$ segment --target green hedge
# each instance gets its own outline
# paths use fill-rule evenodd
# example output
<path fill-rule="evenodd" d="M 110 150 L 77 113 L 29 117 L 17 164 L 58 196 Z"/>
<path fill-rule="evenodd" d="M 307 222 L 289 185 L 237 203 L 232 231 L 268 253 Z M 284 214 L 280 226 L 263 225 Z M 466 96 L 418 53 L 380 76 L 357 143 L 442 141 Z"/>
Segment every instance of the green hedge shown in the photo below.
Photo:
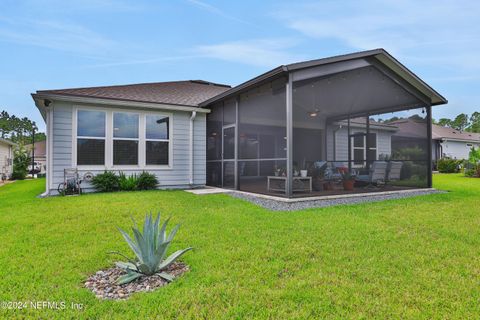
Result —
<path fill-rule="evenodd" d="M 445 158 L 437 161 L 437 168 L 439 172 L 444 173 L 455 173 L 459 172 L 459 167 L 462 162 L 463 161 L 459 160 Z"/>

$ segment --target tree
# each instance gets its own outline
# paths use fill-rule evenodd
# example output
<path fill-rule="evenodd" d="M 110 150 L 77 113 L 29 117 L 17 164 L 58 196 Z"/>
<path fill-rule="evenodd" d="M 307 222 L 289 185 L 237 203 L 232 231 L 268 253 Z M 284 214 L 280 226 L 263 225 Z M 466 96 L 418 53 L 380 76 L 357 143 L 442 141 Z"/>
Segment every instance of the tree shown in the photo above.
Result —
<path fill-rule="evenodd" d="M 463 114 L 459 114 L 453 121 L 451 125 L 452 127 L 453 128 L 460 131 L 464 131 L 465 129 L 469 124 L 469 118 L 467 114 L 461 113 Z"/>
<path fill-rule="evenodd" d="M 18 116 L 8 114 L 5 110 L 0 113 L 0 137 L 9 139 L 16 143 L 24 145 L 32 143 L 32 136 L 33 128 L 35 131 L 35 141 L 42 141 L 46 139 L 45 134 L 37 132 L 38 130 L 35 122 L 31 120 L 26 117 L 22 118 L 16 117 Z"/>
<path fill-rule="evenodd" d="M 23 146 L 20 146 L 16 148 L 13 162 L 13 166 L 12 179 L 22 180 L 25 179 L 28 173 L 28 167 L 30 163 L 30 156 L 29 158 L 28 153 L 26 150 Z"/>
<path fill-rule="evenodd" d="M 438 125 L 446 127 L 451 127 L 452 123 L 452 120 L 447 118 L 440 118 L 437 123 L 438 123 Z"/>
<path fill-rule="evenodd" d="M 470 124 L 466 130 L 467 131 L 471 132 L 480 133 L 480 112 L 473 112 L 471 116 L 470 117 Z"/>
<path fill-rule="evenodd" d="M 12 124 L 10 121 L 10 116 L 7 111 L 2 111 L 0 114 L 0 134 L 1 138 L 5 139 L 10 133 L 12 130 Z"/>

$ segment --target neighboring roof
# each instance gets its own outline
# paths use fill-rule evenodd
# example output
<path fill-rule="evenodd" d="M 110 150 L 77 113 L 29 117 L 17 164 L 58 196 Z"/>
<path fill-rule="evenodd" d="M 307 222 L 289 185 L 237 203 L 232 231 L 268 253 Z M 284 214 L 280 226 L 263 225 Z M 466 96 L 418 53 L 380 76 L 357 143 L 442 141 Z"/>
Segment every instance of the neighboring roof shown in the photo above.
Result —
<path fill-rule="evenodd" d="M 454 129 L 433 124 L 432 127 L 432 139 L 437 140 L 454 140 L 467 141 L 480 142 L 480 133 L 473 133 L 469 132 L 461 131 Z"/>
<path fill-rule="evenodd" d="M 451 140 L 471 142 L 480 142 L 480 134 L 478 133 L 462 132 L 458 130 L 433 124 L 432 125 L 432 140 Z M 425 135 L 425 123 L 420 123 L 412 119 L 403 119 L 395 121 L 388 123 L 394 125 L 399 128 L 400 133 L 401 131 L 401 136 L 406 137 L 416 137 Z"/>
<path fill-rule="evenodd" d="M 431 105 L 435 105 L 444 104 L 448 102 L 445 98 L 427 84 L 392 56 L 385 49 L 375 49 L 373 50 L 365 51 L 314 60 L 283 65 L 269 71 L 241 84 L 228 90 L 201 103 L 200 106 L 204 106 L 224 98 L 231 96 L 247 89 L 257 84 L 277 77 L 283 74 L 287 74 L 293 71 L 340 62 L 359 59 L 373 58 L 376 62 L 381 64 L 401 78 L 431 100 Z"/>
<path fill-rule="evenodd" d="M 46 140 L 42 140 L 44 141 L 35 142 L 35 157 L 45 157 L 46 155 Z M 28 150 L 31 150 L 32 148 L 32 144 L 29 144 L 24 147 Z"/>
<path fill-rule="evenodd" d="M 398 130 L 397 126 L 390 124 L 378 122 L 372 119 L 370 119 L 369 124 L 370 129 L 384 130 L 389 131 L 396 131 Z M 364 128 L 366 128 L 366 118 L 352 118 L 351 120 L 350 118 L 350 123 L 351 127 Z M 343 120 L 338 122 L 342 124 L 343 125 L 344 125 L 348 124 L 348 120 Z"/>
<path fill-rule="evenodd" d="M 188 80 L 186 81 L 179 81 L 136 84 L 92 87 L 49 90 L 41 90 L 36 92 L 37 95 L 47 95 L 45 94 L 94 98 L 153 103 L 166 104 L 184 106 L 196 107 L 202 102 L 224 92 L 231 86 L 199 80 Z"/>
<path fill-rule="evenodd" d="M 0 138 L 0 143 L 8 144 L 9 145 L 16 146 L 17 144 L 11 141 L 6 139 Z"/>

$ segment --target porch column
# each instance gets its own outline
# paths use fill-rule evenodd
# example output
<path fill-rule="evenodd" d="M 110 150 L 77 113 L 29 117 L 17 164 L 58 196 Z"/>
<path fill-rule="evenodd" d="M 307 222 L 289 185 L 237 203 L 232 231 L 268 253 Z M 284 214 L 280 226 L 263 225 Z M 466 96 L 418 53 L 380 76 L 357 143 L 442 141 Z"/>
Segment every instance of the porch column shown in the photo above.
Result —
<path fill-rule="evenodd" d="M 426 105 L 427 117 L 427 147 L 428 153 L 427 160 L 428 158 L 427 169 L 427 187 L 432 188 L 432 135 L 432 120 L 431 107 L 429 104 L 427 107 Z"/>
<path fill-rule="evenodd" d="M 351 159 L 352 147 L 351 139 L 352 139 L 351 135 L 350 126 L 350 115 L 348 115 L 347 130 L 348 142 L 348 170 L 350 174 L 352 170 L 352 163 Z"/>
<path fill-rule="evenodd" d="M 291 197 L 293 193 L 293 92 L 292 87 L 293 83 L 291 73 L 288 77 L 288 81 L 286 84 L 286 135 L 287 159 L 287 167 L 286 190 L 286 196 Z"/>
<path fill-rule="evenodd" d="M 235 139 L 234 160 L 234 189 L 239 190 L 239 170 L 238 165 L 239 145 L 239 128 L 238 130 L 239 120 L 238 116 L 239 114 L 239 96 L 237 96 L 235 100 Z"/>

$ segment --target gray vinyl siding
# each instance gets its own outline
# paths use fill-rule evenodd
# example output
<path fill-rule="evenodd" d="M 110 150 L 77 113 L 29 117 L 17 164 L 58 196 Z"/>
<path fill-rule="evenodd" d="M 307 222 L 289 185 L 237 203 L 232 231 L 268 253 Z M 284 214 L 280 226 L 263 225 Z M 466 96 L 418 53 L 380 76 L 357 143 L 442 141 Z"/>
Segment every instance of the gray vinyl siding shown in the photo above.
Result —
<path fill-rule="evenodd" d="M 335 126 L 327 126 L 327 141 L 328 161 L 348 161 L 348 129 L 344 127 L 335 131 Z M 371 132 L 377 134 L 377 157 L 381 155 L 391 155 L 391 140 L 392 132 L 388 131 L 378 130 L 372 129 Z M 360 129 L 352 127 L 350 132 L 353 133 L 359 131 L 363 131 L 366 129 Z M 334 153 L 335 157 L 332 156 Z"/>
<path fill-rule="evenodd" d="M 0 174 L 5 174 L 9 177 L 12 173 L 12 172 L 13 167 L 11 163 L 10 165 L 8 159 L 12 159 L 12 164 L 13 162 L 13 148 L 11 145 L 4 143 L 0 141 Z"/>
<path fill-rule="evenodd" d="M 189 188 L 190 168 L 189 166 L 190 112 L 180 111 L 165 111 L 159 110 L 159 112 L 167 112 L 173 115 L 173 123 L 171 140 L 172 146 L 172 157 L 171 162 L 172 168 L 168 169 L 150 169 L 146 170 L 156 175 L 160 183 L 158 188 Z M 74 143 L 72 134 L 74 105 L 70 103 L 58 102 L 53 103 L 53 121 L 52 163 L 53 173 L 49 188 L 51 194 L 56 194 L 58 184 L 64 181 L 64 169 L 73 167 L 73 150 L 72 143 Z M 205 185 L 206 175 L 206 118 L 205 114 L 198 113 L 194 123 L 194 185 L 201 186 Z M 103 172 L 105 170 L 87 170 L 79 169 L 80 179 L 87 171 L 96 174 Z M 126 174 L 141 173 L 143 169 L 121 169 Z M 81 187 L 90 192 L 92 189 L 88 183 L 84 182 Z M 154 112 L 154 110 L 146 110 L 144 111 Z M 112 107 L 114 111 L 116 107 Z"/>

